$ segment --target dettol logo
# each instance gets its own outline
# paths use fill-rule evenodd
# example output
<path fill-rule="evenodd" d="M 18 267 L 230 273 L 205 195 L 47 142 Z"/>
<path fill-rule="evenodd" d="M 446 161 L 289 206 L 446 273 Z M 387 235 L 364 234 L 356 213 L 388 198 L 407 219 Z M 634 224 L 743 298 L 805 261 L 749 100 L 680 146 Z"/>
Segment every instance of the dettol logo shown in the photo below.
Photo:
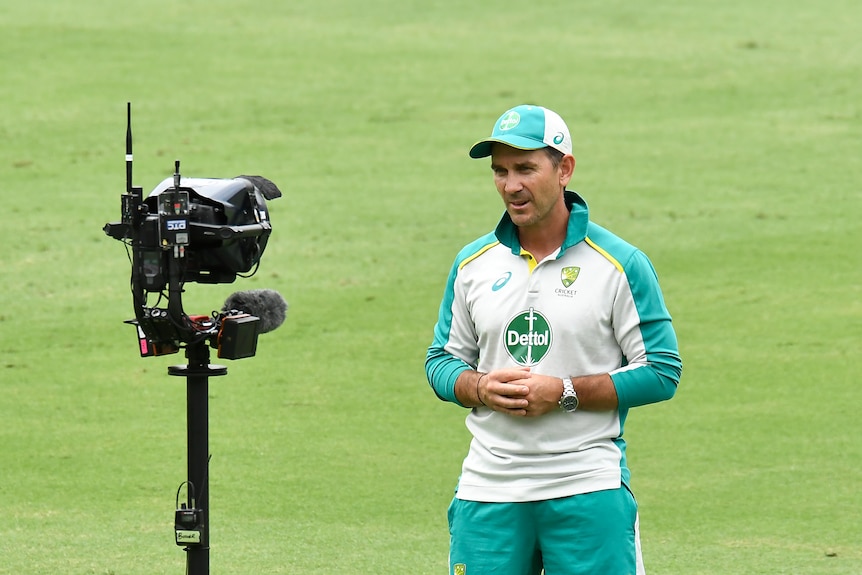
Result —
<path fill-rule="evenodd" d="M 510 130 L 518 126 L 520 122 L 520 115 L 513 110 L 509 110 L 504 116 L 500 118 L 499 127 L 500 131 L 505 131 Z"/>
<path fill-rule="evenodd" d="M 552 333 L 548 321 L 543 315 L 532 308 L 518 314 L 510 320 L 505 332 L 505 346 L 508 353 L 518 365 L 531 366 L 536 364 L 547 354 L 552 342 Z"/>

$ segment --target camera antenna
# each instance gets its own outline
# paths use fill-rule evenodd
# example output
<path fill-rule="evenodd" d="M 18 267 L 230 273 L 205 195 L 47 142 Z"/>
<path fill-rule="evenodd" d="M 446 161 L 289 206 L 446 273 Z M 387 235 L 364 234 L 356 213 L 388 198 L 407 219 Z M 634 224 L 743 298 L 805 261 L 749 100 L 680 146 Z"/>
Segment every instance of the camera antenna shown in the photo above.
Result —
<path fill-rule="evenodd" d="M 131 102 L 127 102 L 127 120 L 126 143 L 126 182 L 127 194 L 133 194 L 133 164 L 132 141 L 131 118 Z"/>

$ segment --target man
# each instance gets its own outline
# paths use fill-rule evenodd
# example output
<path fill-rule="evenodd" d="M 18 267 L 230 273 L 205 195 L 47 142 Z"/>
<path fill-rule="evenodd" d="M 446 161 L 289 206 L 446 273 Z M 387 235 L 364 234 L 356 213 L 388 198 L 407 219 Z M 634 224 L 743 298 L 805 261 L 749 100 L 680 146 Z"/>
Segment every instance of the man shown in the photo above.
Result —
<path fill-rule="evenodd" d="M 451 268 L 426 362 L 426 376 L 438 397 L 470 409 L 465 422 L 473 437 L 449 511 L 451 575 L 500 575 L 569 574 L 623 575 L 644 573 L 640 550 L 636 502 L 630 490 L 622 428 L 630 408 L 672 398 L 682 372 L 676 337 L 651 263 L 641 251 L 589 220 L 586 201 L 566 188 L 576 165 L 567 124 L 555 113 L 539 106 L 522 105 L 505 112 L 496 122 L 491 136 L 472 146 L 471 158 L 491 157 L 492 177 L 506 209 L 496 229 L 462 248 Z"/>

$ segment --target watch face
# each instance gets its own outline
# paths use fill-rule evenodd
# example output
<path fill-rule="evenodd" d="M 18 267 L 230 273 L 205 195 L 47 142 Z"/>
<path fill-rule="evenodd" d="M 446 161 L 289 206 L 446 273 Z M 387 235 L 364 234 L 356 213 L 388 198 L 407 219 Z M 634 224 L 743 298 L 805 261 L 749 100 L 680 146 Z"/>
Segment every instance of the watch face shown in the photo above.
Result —
<path fill-rule="evenodd" d="M 567 412 L 572 412 L 576 410 L 578 406 L 579 402 L 577 396 L 571 394 L 571 396 L 563 396 L 560 403 L 563 410 Z"/>

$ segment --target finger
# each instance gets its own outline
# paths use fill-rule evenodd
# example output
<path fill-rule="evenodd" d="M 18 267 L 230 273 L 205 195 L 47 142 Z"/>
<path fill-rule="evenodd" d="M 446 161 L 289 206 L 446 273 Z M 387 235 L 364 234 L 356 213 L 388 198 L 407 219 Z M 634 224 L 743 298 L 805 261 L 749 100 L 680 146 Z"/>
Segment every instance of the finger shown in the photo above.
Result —
<path fill-rule="evenodd" d="M 492 401 L 495 407 L 502 410 L 525 410 L 529 407 L 529 403 L 527 399 L 509 397 L 504 395 L 494 394 Z"/>
<path fill-rule="evenodd" d="M 502 382 L 507 382 L 516 381 L 520 379 L 526 379 L 531 377 L 530 369 L 526 367 L 521 367 L 519 368 L 512 368 L 495 371 L 493 375 L 496 380 Z"/>
<path fill-rule="evenodd" d="M 529 394 L 530 388 L 526 385 L 506 383 L 496 382 L 489 382 L 486 388 L 489 391 L 500 396 L 510 398 L 521 398 L 525 397 Z"/>

